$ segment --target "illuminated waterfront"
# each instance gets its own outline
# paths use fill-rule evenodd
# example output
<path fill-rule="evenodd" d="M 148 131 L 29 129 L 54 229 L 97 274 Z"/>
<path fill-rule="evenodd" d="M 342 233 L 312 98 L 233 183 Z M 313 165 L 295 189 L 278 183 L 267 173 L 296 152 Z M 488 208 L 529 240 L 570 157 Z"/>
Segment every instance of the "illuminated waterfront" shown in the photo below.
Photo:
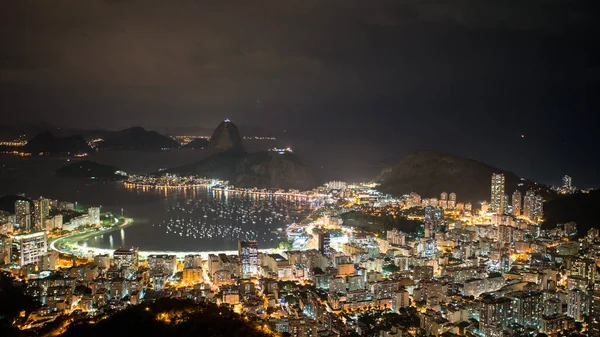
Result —
<path fill-rule="evenodd" d="M 159 195 L 165 198 L 158 202 L 154 202 L 141 207 L 137 207 L 131 212 L 127 213 L 137 221 L 134 225 L 117 231 L 99 235 L 81 242 L 82 246 L 110 249 L 128 246 L 138 246 L 147 251 L 172 251 L 191 252 L 236 250 L 238 240 L 257 240 L 261 248 L 273 248 L 286 239 L 284 230 L 289 224 L 303 220 L 316 205 L 305 198 L 283 197 L 263 197 L 251 194 L 235 196 L 225 192 L 211 190 L 210 188 L 199 187 L 176 190 L 136 190 L 137 194 Z"/>

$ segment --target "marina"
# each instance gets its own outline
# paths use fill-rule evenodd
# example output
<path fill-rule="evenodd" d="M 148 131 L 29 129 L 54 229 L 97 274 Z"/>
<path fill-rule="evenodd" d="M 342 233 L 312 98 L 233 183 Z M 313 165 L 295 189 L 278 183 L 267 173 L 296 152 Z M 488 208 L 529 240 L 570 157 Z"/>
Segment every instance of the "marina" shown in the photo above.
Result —
<path fill-rule="evenodd" d="M 167 193 L 160 189 L 137 190 L 136 193 L 162 196 L 162 200 L 140 209 L 131 209 L 128 215 L 135 219 L 135 224 L 120 231 L 101 234 L 78 242 L 82 249 L 92 248 L 109 249 L 130 246 L 137 246 L 154 251 L 189 251 L 194 252 L 237 249 L 237 242 L 241 240 L 257 240 L 261 248 L 276 248 L 280 242 L 287 241 L 286 228 L 293 223 L 301 222 L 320 202 L 308 198 L 272 195 L 268 196 L 252 194 L 234 194 L 205 187 L 198 187 L 189 189 L 171 190 Z"/>

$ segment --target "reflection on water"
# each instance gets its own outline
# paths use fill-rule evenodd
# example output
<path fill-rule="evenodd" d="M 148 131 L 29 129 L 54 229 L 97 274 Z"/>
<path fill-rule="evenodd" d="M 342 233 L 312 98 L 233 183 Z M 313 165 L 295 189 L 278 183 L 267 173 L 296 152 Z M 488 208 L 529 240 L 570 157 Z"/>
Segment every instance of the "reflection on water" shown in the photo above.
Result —
<path fill-rule="evenodd" d="M 256 239 L 262 248 L 275 247 L 281 240 L 277 230 L 302 219 L 309 213 L 312 206 L 304 200 L 271 198 L 267 199 L 248 196 L 239 197 L 227 194 L 215 193 L 204 188 L 181 190 L 148 190 L 125 189 L 121 183 L 106 183 L 89 180 L 58 178 L 54 173 L 56 169 L 69 163 L 66 158 L 47 158 L 0 156 L 0 161 L 6 164 L 8 168 L 0 172 L 0 195 L 5 194 L 23 193 L 34 198 L 42 196 L 54 199 L 76 202 L 86 206 L 102 206 L 102 210 L 124 215 L 135 219 L 133 226 L 86 240 L 88 246 L 115 249 L 122 246 L 138 246 L 144 250 L 202 251 L 215 250 L 237 250 L 237 240 Z M 145 153 L 128 152 L 124 154 L 116 154 L 122 160 L 117 166 L 126 170 L 136 165 L 141 167 L 145 165 Z M 179 161 L 190 161 L 189 152 L 172 153 L 170 156 L 182 156 Z M 113 158 L 109 153 L 97 154 Z M 171 166 L 164 163 L 154 163 L 154 165 Z"/>
<path fill-rule="evenodd" d="M 138 223 L 138 217 L 132 226 L 120 230 L 120 236 L 109 233 L 87 240 L 90 246 L 113 249 L 130 245 L 140 246 L 144 250 L 200 251 L 205 250 L 235 250 L 239 240 L 257 240 L 262 248 L 276 247 L 285 237 L 285 229 L 289 224 L 300 221 L 305 218 L 314 206 L 302 198 L 268 197 L 261 197 L 254 195 L 239 196 L 221 192 L 216 192 L 203 187 L 186 190 L 170 190 L 161 204 L 148 206 L 140 217 L 147 220 Z M 164 190 L 150 190 L 141 193 L 165 194 Z M 108 245 L 104 238 L 108 236 Z M 125 241 L 126 233 L 129 239 Z"/>

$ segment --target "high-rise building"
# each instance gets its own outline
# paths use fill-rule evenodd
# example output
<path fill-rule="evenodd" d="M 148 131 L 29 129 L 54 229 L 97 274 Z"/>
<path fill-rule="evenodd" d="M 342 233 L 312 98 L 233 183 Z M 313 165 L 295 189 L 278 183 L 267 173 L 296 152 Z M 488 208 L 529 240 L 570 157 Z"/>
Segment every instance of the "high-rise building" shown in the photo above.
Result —
<path fill-rule="evenodd" d="M 7 265 L 11 263 L 12 252 L 12 248 L 13 242 L 12 238 L 8 236 L 0 235 L 0 265 Z"/>
<path fill-rule="evenodd" d="M 346 188 L 347 183 L 343 181 L 331 181 L 326 184 L 329 189 L 336 190 L 341 190 Z"/>
<path fill-rule="evenodd" d="M 18 242 L 19 256 L 19 260 L 20 266 L 31 264 L 37 264 L 41 259 L 48 252 L 47 245 L 47 235 L 45 231 L 40 231 L 42 232 L 37 232 L 14 237 L 15 242 Z"/>
<path fill-rule="evenodd" d="M 540 221 L 543 217 L 543 198 L 541 195 L 537 195 L 535 196 L 534 205 L 534 218 L 536 222 Z"/>
<path fill-rule="evenodd" d="M 451 209 L 455 209 L 457 204 L 457 200 L 456 193 L 452 192 L 449 195 L 448 208 Z"/>
<path fill-rule="evenodd" d="M 27 231 L 31 230 L 31 206 L 28 200 L 16 200 L 15 203 L 15 221 L 19 226 L 21 230 Z"/>
<path fill-rule="evenodd" d="M 533 190 L 528 190 L 526 193 L 523 204 L 523 215 L 527 218 L 535 222 L 539 221 L 543 215 L 543 197 L 540 195 L 536 195 Z"/>
<path fill-rule="evenodd" d="M 504 174 L 493 173 L 491 181 L 491 191 L 490 210 L 500 213 L 503 211 L 503 198 L 505 194 L 505 178 Z"/>
<path fill-rule="evenodd" d="M 443 191 L 440 195 L 440 200 L 448 200 L 448 193 L 444 192 Z"/>
<path fill-rule="evenodd" d="M 139 266 L 139 247 L 133 247 L 131 248 L 120 248 L 114 251 L 113 256 L 113 260 L 115 265 L 118 269 L 123 271 L 129 276 L 137 271 Z"/>
<path fill-rule="evenodd" d="M 88 208 L 88 215 L 90 218 L 91 225 L 92 224 L 99 224 L 100 222 L 100 208 L 98 207 L 92 207 Z"/>
<path fill-rule="evenodd" d="M 521 215 L 522 205 L 522 196 L 520 191 L 516 190 L 515 190 L 512 195 L 512 214 L 516 217 L 520 216 Z"/>
<path fill-rule="evenodd" d="M 242 276 L 245 278 L 254 277 L 258 275 L 258 243 L 254 240 L 249 241 L 238 241 L 238 254 L 240 258 L 242 266 Z"/>
<path fill-rule="evenodd" d="M 562 178 L 562 192 L 565 193 L 571 193 L 572 191 L 572 179 L 570 176 L 566 175 Z"/>
<path fill-rule="evenodd" d="M 393 294 L 392 301 L 392 309 L 394 312 L 398 312 L 401 308 L 405 308 L 410 306 L 410 302 L 409 295 L 408 291 L 402 289 L 397 291 L 396 290 Z"/>
<path fill-rule="evenodd" d="M 543 313 L 543 294 L 540 292 L 518 292 L 512 295 L 512 312 L 513 322 L 523 326 L 535 327 L 538 328 L 540 324 L 540 320 Z"/>
<path fill-rule="evenodd" d="M 589 328 L 590 336 L 600 336 L 600 283 L 594 284 L 591 292 L 590 293 L 590 309 L 588 317 L 589 319 Z"/>
<path fill-rule="evenodd" d="M 482 214 L 486 214 L 489 210 L 489 204 L 485 201 L 483 201 L 481 205 L 481 212 Z"/>
<path fill-rule="evenodd" d="M 165 275 L 169 277 L 173 275 L 177 272 L 177 262 L 176 255 L 169 255 L 165 254 L 153 255 L 155 254 L 147 256 L 147 262 L 150 273 L 150 276 Z"/>
<path fill-rule="evenodd" d="M 329 255 L 330 245 L 330 234 L 326 232 L 324 233 L 320 233 L 318 237 L 318 244 L 320 254 Z"/>
<path fill-rule="evenodd" d="M 586 300 L 586 296 L 585 292 L 576 288 L 568 291 L 567 302 L 567 316 L 572 317 L 575 321 L 579 322 L 583 321 L 584 315 L 588 313 L 588 304 Z"/>
<path fill-rule="evenodd" d="M 402 232 L 397 230 L 397 229 L 393 229 L 389 231 L 387 231 L 387 239 L 389 243 L 389 244 L 393 245 L 400 246 L 404 245 L 406 242 L 406 235 Z"/>
<path fill-rule="evenodd" d="M 510 200 L 508 194 L 504 194 L 506 195 L 503 195 L 501 204 L 502 210 L 501 214 L 509 214 L 509 208 Z"/>
<path fill-rule="evenodd" d="M 502 298 L 492 299 L 484 299 L 481 304 L 479 315 L 480 319 L 480 329 L 484 336 L 496 336 L 499 330 L 501 334 L 505 327 L 509 325 L 512 322 L 511 307 L 512 302 L 509 298 L 503 297 Z"/>
<path fill-rule="evenodd" d="M 580 277 L 585 280 L 590 284 L 594 283 L 596 276 L 596 264 L 595 260 L 591 259 L 574 259 L 571 263 L 571 268 L 569 272 L 569 276 L 575 276 Z"/>
<path fill-rule="evenodd" d="M 185 255 L 184 260 L 184 268 L 201 268 L 203 265 L 203 260 L 201 255 L 197 254 L 188 254 L 190 255 Z"/>
<path fill-rule="evenodd" d="M 41 230 L 45 229 L 45 221 L 49 218 L 50 204 L 50 199 L 39 198 L 41 199 L 34 200 L 34 225 L 36 230 Z"/>

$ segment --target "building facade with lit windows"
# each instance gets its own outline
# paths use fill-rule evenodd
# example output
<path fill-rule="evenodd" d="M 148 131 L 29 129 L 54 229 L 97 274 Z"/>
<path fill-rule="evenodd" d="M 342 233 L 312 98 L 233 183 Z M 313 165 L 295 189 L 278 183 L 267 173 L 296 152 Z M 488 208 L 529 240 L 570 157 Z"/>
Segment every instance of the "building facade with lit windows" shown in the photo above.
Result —
<path fill-rule="evenodd" d="M 46 219 L 48 219 L 50 210 L 50 200 L 48 199 L 41 198 L 34 201 L 34 223 L 36 230 L 40 230 L 44 229 Z"/>
<path fill-rule="evenodd" d="M 489 210 L 497 212 L 502 212 L 504 208 L 503 200 L 505 193 L 505 178 L 504 174 L 500 173 L 493 173 L 491 181 L 491 197 Z"/>
<path fill-rule="evenodd" d="M 114 251 L 113 256 L 113 261 L 118 270 L 122 270 L 126 273 L 132 274 L 138 271 L 139 263 L 139 247 L 133 247 L 131 248 L 120 248 Z"/>
<path fill-rule="evenodd" d="M 518 292 L 512 295 L 512 316 L 514 320 L 514 323 L 527 327 L 532 327 L 539 328 L 541 318 L 543 311 L 543 296 L 541 292 L 533 291 L 531 292 Z"/>
<path fill-rule="evenodd" d="M 589 330 L 591 336 L 600 336 L 600 283 L 594 284 L 590 293 L 590 299 L 589 322 Z"/>
<path fill-rule="evenodd" d="M 512 195 L 512 212 L 513 216 L 517 217 L 521 215 L 522 207 L 522 195 L 520 191 L 516 190 L 515 190 Z"/>
<path fill-rule="evenodd" d="M 490 299 L 486 299 L 482 301 L 479 313 L 480 330 L 484 336 L 496 336 L 500 332 L 501 334 L 505 327 L 509 325 L 512 321 L 511 303 L 512 304 L 511 299 L 503 297 L 504 298 Z"/>
<path fill-rule="evenodd" d="M 19 225 L 19 228 L 23 231 L 27 231 L 31 230 L 31 205 L 29 201 L 25 200 L 16 200 L 15 203 L 15 223 Z"/>
<path fill-rule="evenodd" d="M 527 218 L 534 222 L 539 221 L 543 216 L 543 198 L 541 195 L 537 195 L 533 190 L 528 190 L 524 198 L 523 203 L 523 215 Z"/>
<path fill-rule="evenodd" d="M 47 235 L 45 231 L 40 231 L 42 232 L 37 232 L 14 237 L 14 241 L 18 243 L 19 253 L 19 260 L 20 266 L 31 264 L 36 264 L 41 261 L 42 257 L 47 254 L 48 250 L 47 243 Z"/>
<path fill-rule="evenodd" d="M 568 176 L 570 175 L 564 175 L 562 179 L 562 192 L 565 194 L 571 193 L 573 191 L 572 182 L 572 177 Z"/>
<path fill-rule="evenodd" d="M 248 241 L 238 241 L 238 254 L 240 258 L 242 267 L 242 276 L 245 278 L 254 277 L 258 275 L 258 243 L 254 240 Z"/>

